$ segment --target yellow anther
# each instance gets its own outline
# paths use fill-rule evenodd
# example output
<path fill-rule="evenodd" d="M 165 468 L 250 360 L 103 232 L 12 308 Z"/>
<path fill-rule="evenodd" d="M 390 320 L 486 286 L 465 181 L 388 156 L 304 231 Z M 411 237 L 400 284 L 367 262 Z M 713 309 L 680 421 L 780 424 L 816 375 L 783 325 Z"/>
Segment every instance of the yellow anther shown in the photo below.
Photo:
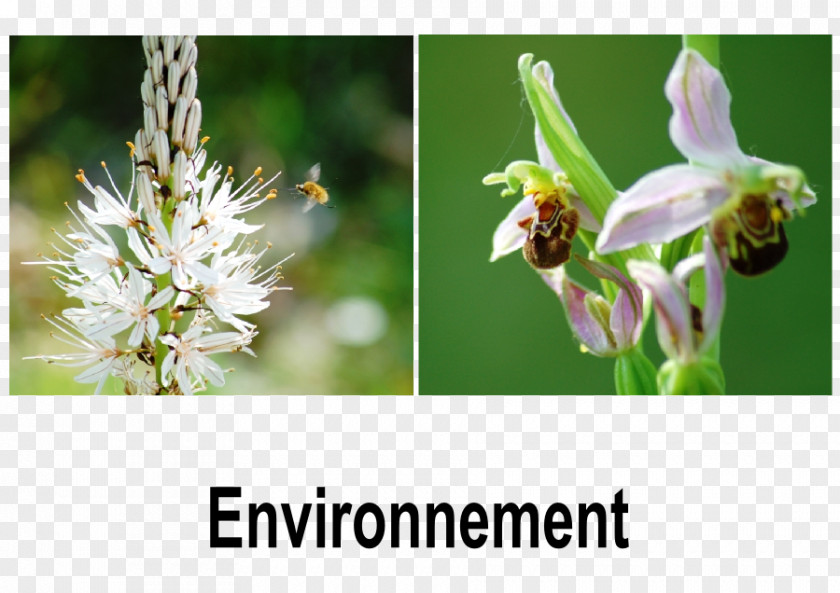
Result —
<path fill-rule="evenodd" d="M 85 181 L 85 177 L 83 172 L 81 172 L 76 175 L 75 174 L 75 179 L 81 183 L 84 183 Z"/>
<path fill-rule="evenodd" d="M 259 177 L 262 171 L 262 167 L 257 167 L 254 172 L 254 176 Z"/>
<path fill-rule="evenodd" d="M 782 210 L 779 206 L 773 206 L 770 211 L 770 215 L 773 222 L 778 224 L 784 220 L 784 214 Z"/>
<path fill-rule="evenodd" d="M 210 140 L 210 136 L 204 136 L 200 141 L 202 145 L 204 144 Z"/>
<path fill-rule="evenodd" d="M 133 158 L 136 149 L 135 145 L 131 142 L 127 140 L 126 144 L 130 149 L 130 158 Z"/>
<path fill-rule="evenodd" d="M 102 168 L 107 168 L 106 162 L 105 161 L 101 161 L 100 164 Z"/>
<path fill-rule="evenodd" d="M 583 344 L 580 344 L 579 349 L 580 347 L 580 352 L 585 354 L 589 352 L 588 348 Z"/>
<path fill-rule="evenodd" d="M 262 177 L 258 177 L 258 182 L 259 184 L 263 184 L 264 183 L 264 179 Z"/>
<path fill-rule="evenodd" d="M 227 171 L 227 175 L 229 176 L 233 175 L 233 168 L 232 166 L 228 166 Z"/>
<path fill-rule="evenodd" d="M 268 248 L 270 248 L 274 245 L 269 241 L 267 241 L 266 244 Z"/>

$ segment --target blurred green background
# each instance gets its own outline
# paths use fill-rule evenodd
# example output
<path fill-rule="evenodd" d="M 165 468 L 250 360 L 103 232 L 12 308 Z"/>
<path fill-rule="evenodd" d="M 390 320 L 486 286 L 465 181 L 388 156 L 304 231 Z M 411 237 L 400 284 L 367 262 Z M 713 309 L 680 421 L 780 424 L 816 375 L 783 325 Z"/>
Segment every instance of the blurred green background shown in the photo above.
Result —
<path fill-rule="evenodd" d="M 617 189 L 625 189 L 650 170 L 684 160 L 670 142 L 667 126 L 671 111 L 662 87 L 681 47 L 681 37 L 631 36 L 419 36 L 419 207 L 420 211 L 419 336 L 419 389 L 421 394 L 598 394 L 614 392 L 612 360 L 581 354 L 569 330 L 560 303 L 518 252 L 489 264 L 493 230 L 521 197 L 500 198 L 501 186 L 483 187 L 481 177 L 517 159 L 536 160 L 532 117 L 518 81 L 517 60 L 526 51 L 553 64 L 557 91 L 583 140 Z M 791 247 L 783 264 L 766 275 L 750 279 L 727 273 L 727 300 L 720 356 L 730 394 L 816 394 L 831 393 L 831 41 L 828 36 L 721 37 L 721 69 L 733 95 L 732 118 L 742 150 L 769 160 L 801 166 L 820 201 L 785 227 Z M 645 350 L 657 366 L 663 361 L 652 324 L 646 328 Z M 594 289 L 597 284 L 574 263 L 570 269 L 574 277 Z"/>
<path fill-rule="evenodd" d="M 333 209 L 319 207 L 303 215 L 303 201 L 282 190 L 279 197 L 245 216 L 249 223 L 266 223 L 253 237 L 272 242 L 271 262 L 296 254 L 284 267 L 285 283 L 295 290 L 273 293 L 269 309 L 247 319 L 256 322 L 260 333 L 252 345 L 258 359 L 240 353 L 216 358 L 223 368 L 235 367 L 224 388 L 210 388 L 209 393 L 408 394 L 413 392 L 413 228 L 412 37 L 198 37 L 198 95 L 203 107 L 202 135 L 209 135 L 208 161 L 233 166 L 242 180 L 260 165 L 266 178 L 281 169 L 278 190 L 301 182 L 312 163 L 321 162 L 321 184 L 329 189 Z M 47 249 L 51 226 L 60 227 L 70 217 L 62 203 L 92 198 L 73 177 L 83 167 L 94 184 L 109 185 L 99 163 L 104 159 L 122 192 L 127 195 L 131 172 L 126 143 L 142 124 L 141 81 L 146 64 L 138 37 L 12 37 L 11 42 L 11 393 L 92 393 L 95 385 L 77 385 L 71 378 L 81 371 L 20 358 L 27 355 L 65 353 L 66 346 L 48 338 L 49 326 L 38 316 L 74 305 L 49 281 L 46 267 L 19 265 Z M 113 379 L 105 391 L 120 392 Z"/>

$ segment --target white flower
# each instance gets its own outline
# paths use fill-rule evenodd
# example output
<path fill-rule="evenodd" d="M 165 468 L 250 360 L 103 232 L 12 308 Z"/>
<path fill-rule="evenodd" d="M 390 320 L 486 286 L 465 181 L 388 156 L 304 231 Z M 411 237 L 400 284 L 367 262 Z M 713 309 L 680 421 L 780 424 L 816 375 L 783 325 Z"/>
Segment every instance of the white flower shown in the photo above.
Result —
<path fill-rule="evenodd" d="M 219 190 L 214 189 L 220 177 L 221 164 L 216 163 L 208 170 L 201 185 L 201 198 L 199 208 L 200 221 L 212 228 L 218 227 L 227 232 L 232 231 L 236 233 L 249 234 L 261 228 L 264 225 L 250 225 L 234 217 L 254 209 L 265 201 L 273 198 L 276 194 L 270 191 L 265 197 L 260 197 L 260 193 L 275 179 L 279 176 L 279 172 L 266 182 L 259 179 L 249 187 L 245 187 L 261 173 L 260 168 L 236 190 L 231 192 L 233 180 L 231 176 L 232 169 L 228 168 Z"/>
<path fill-rule="evenodd" d="M 91 224 L 115 225 L 125 228 L 135 226 L 139 220 L 139 215 L 130 209 L 129 203 L 131 192 L 129 194 L 129 199 L 124 198 L 118 190 L 111 179 L 112 186 L 117 195 L 116 199 L 106 190 L 100 186 L 93 187 L 85 176 L 83 171 L 79 169 L 79 173 L 76 177 L 95 198 L 95 211 L 79 200 L 78 205 L 79 210 Z M 103 161 L 102 165 L 110 179 L 110 175 Z"/>
<path fill-rule="evenodd" d="M 240 331 L 246 331 L 255 325 L 241 320 L 235 316 L 254 314 L 268 307 L 270 302 L 262 300 L 275 290 L 289 290 L 289 287 L 273 287 L 279 278 L 278 269 L 290 256 L 273 266 L 261 272 L 255 264 L 266 251 L 265 249 L 257 255 L 248 252 L 241 254 L 233 253 L 226 255 L 216 254 L 211 263 L 211 268 L 218 272 L 218 281 L 203 287 L 202 293 L 206 302 L 220 320 L 230 324 Z"/>
<path fill-rule="evenodd" d="M 208 355 L 219 352 L 233 352 L 241 350 L 253 355 L 252 351 L 247 346 L 256 334 L 253 330 L 241 333 L 235 332 L 224 332 L 201 335 L 211 330 L 200 323 L 194 325 L 180 336 L 169 334 L 160 336 L 160 341 L 172 348 L 164 359 L 161 369 L 164 385 L 167 386 L 171 383 L 170 372 L 184 395 L 192 395 L 194 391 L 193 380 L 200 389 L 204 385 L 205 377 L 215 386 L 224 386 L 224 372 L 218 364 L 209 359 Z"/>
<path fill-rule="evenodd" d="M 57 316 L 55 320 L 43 317 L 51 324 L 59 330 L 62 335 L 51 332 L 51 336 L 79 350 L 71 353 L 54 355 L 42 355 L 26 357 L 24 359 L 40 359 L 48 362 L 70 367 L 94 365 L 74 377 L 75 381 L 79 383 L 97 383 L 95 394 L 100 394 L 105 381 L 120 358 L 124 353 L 115 347 L 115 343 L 112 338 L 94 339 L 77 334 L 73 323 Z"/>
<path fill-rule="evenodd" d="M 159 393 L 160 387 L 155 380 L 153 371 L 145 370 L 139 378 L 134 374 L 135 360 L 129 360 L 123 357 L 113 368 L 112 374 L 123 382 L 124 392 L 128 395 L 150 395 Z"/>
<path fill-rule="evenodd" d="M 127 342 L 129 346 L 140 346 L 144 333 L 153 344 L 160 330 L 159 323 L 154 313 L 170 301 L 174 293 L 174 289 L 171 285 L 166 287 L 154 296 L 146 304 L 146 298 L 151 292 L 152 284 L 143 278 L 142 274 L 130 266 L 128 274 L 128 281 L 123 284 L 119 295 L 110 300 L 110 304 L 119 311 L 109 317 L 87 334 L 90 337 L 111 336 L 134 325 Z"/>
<path fill-rule="evenodd" d="M 201 261 L 215 251 L 219 250 L 224 242 L 230 243 L 234 238 L 223 238 L 224 233 L 221 228 L 209 228 L 205 226 L 194 227 L 198 222 L 198 214 L 191 200 L 185 200 L 179 204 L 175 212 L 171 233 L 167 233 L 162 221 L 152 216 L 150 230 L 160 254 L 151 260 L 148 265 L 154 274 L 159 275 L 171 271 L 175 286 L 182 290 L 189 290 L 197 281 L 202 284 L 210 284 L 217 280 L 217 274 Z"/>

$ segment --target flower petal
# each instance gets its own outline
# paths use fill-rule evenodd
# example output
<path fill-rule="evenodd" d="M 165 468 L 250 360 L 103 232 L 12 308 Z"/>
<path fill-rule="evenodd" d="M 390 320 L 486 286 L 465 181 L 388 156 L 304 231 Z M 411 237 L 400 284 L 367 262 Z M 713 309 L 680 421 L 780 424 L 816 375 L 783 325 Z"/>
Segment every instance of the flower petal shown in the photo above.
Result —
<path fill-rule="evenodd" d="M 636 304 L 626 291 L 622 289 L 618 293 L 612 307 L 610 319 L 610 328 L 616 340 L 616 346 L 619 351 L 626 350 L 633 347 L 638 341 L 641 335 L 643 314 L 641 307 L 641 300 Z"/>
<path fill-rule="evenodd" d="M 665 92 L 674 109 L 669 125 L 672 142 L 685 157 L 695 163 L 722 169 L 743 164 L 748 160 L 738 146 L 736 135 L 731 123 L 729 107 L 731 99 L 729 91 L 719 71 L 713 67 L 696 50 L 684 49 L 679 55 L 666 82 Z"/>
<path fill-rule="evenodd" d="M 564 274 L 561 281 L 564 307 L 569 324 L 576 336 L 591 353 L 600 356 L 614 354 L 616 350 L 602 325 L 590 315 L 585 303 L 586 296 L 591 292 L 573 282 Z"/>
<path fill-rule="evenodd" d="M 547 91 L 572 130 L 576 133 L 575 126 L 565 110 L 554 86 L 554 74 L 550 64 L 546 61 L 539 61 L 532 69 L 532 73 L 536 81 Z M 537 122 L 535 129 L 535 138 L 538 155 L 538 161 L 542 166 L 557 172 L 562 172 L 561 168 L 554 158 L 545 142 L 544 137 Z"/>
<path fill-rule="evenodd" d="M 576 256 L 579 263 L 588 271 L 599 278 L 611 281 L 619 287 L 619 291 L 613 304 L 610 319 L 610 328 L 615 338 L 617 349 L 621 351 L 632 347 L 638 342 L 641 333 L 643 317 L 643 296 L 640 287 L 629 280 L 617 269 L 610 265 Z"/>
<path fill-rule="evenodd" d="M 698 351 L 701 355 L 713 344 L 719 333 L 724 310 L 725 292 L 723 279 L 724 271 L 717 250 L 708 236 L 704 236 L 704 252 L 706 260 L 705 272 L 706 296 L 703 314 L 703 340 Z"/>
<path fill-rule="evenodd" d="M 493 237 L 493 249 L 490 260 L 492 262 L 512 252 L 522 248 L 525 242 L 528 233 L 516 224 L 524 218 L 536 213 L 532 196 L 525 196 L 510 212 L 499 225 L 496 230 Z"/>
<path fill-rule="evenodd" d="M 663 267 L 657 264 L 635 260 L 630 260 L 627 265 L 631 276 L 651 293 L 657 314 L 657 333 L 660 346 L 669 359 L 683 359 L 693 356 L 694 348 L 691 318 L 687 297 L 682 288 Z"/>
<path fill-rule="evenodd" d="M 576 209 L 580 213 L 579 228 L 585 230 L 597 233 L 601 232 L 602 226 L 598 221 L 584 202 L 576 193 L 567 193 L 570 205 Z"/>
<path fill-rule="evenodd" d="M 606 214 L 603 229 L 598 238 L 595 249 L 600 253 L 607 253 L 631 247 L 643 243 L 660 243 L 673 240 L 697 228 L 708 221 L 713 210 L 724 202 L 729 195 L 729 191 L 715 171 L 684 164 L 665 167 L 644 176 L 613 202 Z"/>

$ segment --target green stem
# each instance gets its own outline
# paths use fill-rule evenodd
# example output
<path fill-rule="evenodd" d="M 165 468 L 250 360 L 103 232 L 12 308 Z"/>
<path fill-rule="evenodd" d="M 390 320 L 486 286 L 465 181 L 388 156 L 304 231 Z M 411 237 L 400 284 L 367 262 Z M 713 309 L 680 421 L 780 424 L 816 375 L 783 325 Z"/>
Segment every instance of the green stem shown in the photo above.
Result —
<path fill-rule="evenodd" d="M 155 366 L 156 380 L 161 389 L 161 394 L 165 393 L 163 385 L 162 366 L 163 361 L 169 352 L 169 346 L 158 340 L 155 345 Z M 170 199 L 166 199 L 161 207 L 160 218 L 166 229 L 167 234 L 171 237 L 172 223 L 173 223 L 171 214 L 174 208 L 174 200 Z M 170 331 L 170 327 L 172 322 L 171 313 L 168 306 L 160 309 L 155 314 L 160 326 L 160 332 L 163 333 Z M 172 285 L 172 277 L 171 272 L 167 272 L 156 277 L 156 285 L 158 292 Z"/>
<path fill-rule="evenodd" d="M 678 238 L 671 242 L 663 245 L 661 255 L 660 263 L 667 271 L 672 272 L 676 264 L 683 259 L 690 255 L 696 232 L 693 232 Z M 702 231 L 699 232 L 702 236 Z"/>
<path fill-rule="evenodd" d="M 157 340 L 155 346 L 155 363 L 156 381 L 163 391 L 162 363 L 169 352 L 169 346 Z M 168 306 L 160 309 L 156 312 L 156 317 L 160 325 L 160 331 L 163 333 L 170 330 L 171 318 L 171 314 Z M 162 290 L 171 284 L 171 273 L 167 272 L 156 277 L 156 284 L 158 291 Z"/>

